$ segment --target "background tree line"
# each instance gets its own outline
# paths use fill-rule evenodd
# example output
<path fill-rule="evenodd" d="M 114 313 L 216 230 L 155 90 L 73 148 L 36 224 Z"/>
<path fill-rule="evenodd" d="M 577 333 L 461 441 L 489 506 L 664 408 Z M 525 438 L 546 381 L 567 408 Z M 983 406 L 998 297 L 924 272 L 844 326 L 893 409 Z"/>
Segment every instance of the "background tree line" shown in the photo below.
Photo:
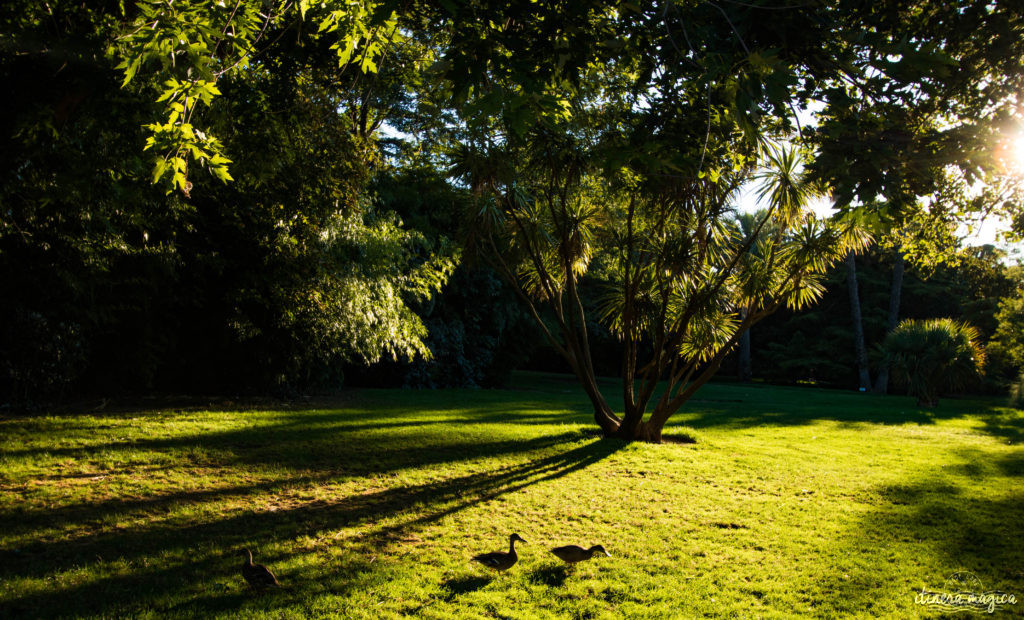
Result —
<path fill-rule="evenodd" d="M 751 333 L 751 359 L 755 375 L 774 382 L 804 382 L 854 389 L 860 387 L 853 322 L 850 315 L 849 271 L 844 264 L 830 271 L 828 289 L 820 303 L 804 312 L 780 312 Z M 1006 265 L 1004 254 L 992 246 L 969 248 L 958 263 L 925 268 L 909 264 L 904 275 L 899 314 L 900 319 L 955 318 L 978 328 L 983 343 L 992 343 L 1000 322 L 999 315 L 1000 303 L 1005 304 L 1021 294 L 1021 268 Z M 863 328 L 871 373 L 876 378 L 882 356 L 879 348 L 889 330 L 888 319 L 894 257 L 892 253 L 876 247 L 855 259 Z M 975 390 L 1001 392 L 1015 375 L 1017 366 L 1004 356 L 997 345 L 985 366 L 984 383 L 975 384 Z"/>
<path fill-rule="evenodd" d="M 0 130 L 0 401 L 22 404 L 81 394 L 176 390 L 267 390 L 283 393 L 355 383 L 421 386 L 499 385 L 516 366 L 549 367 L 553 351 L 577 375 L 605 432 L 657 440 L 664 420 L 722 367 L 733 373 L 737 351 L 749 351 L 753 373 L 771 380 L 856 385 L 857 364 L 843 259 L 867 246 L 868 231 L 913 230 L 901 247 L 913 264 L 932 265 L 961 221 L 995 211 L 1020 226 L 1019 187 L 1002 172 L 999 145 L 1016 120 L 1012 99 L 1023 84 L 1021 16 L 999 3 L 812 2 L 797 6 L 681 0 L 658 3 L 474 1 L 442 2 L 146 2 L 9 2 L 0 12 L 0 73 L 10 87 Z M 899 316 L 960 316 L 999 341 L 989 375 L 993 386 L 1006 381 L 1021 365 L 1013 325 L 1020 279 L 984 250 L 926 275 L 909 266 Z M 890 327 L 885 254 L 857 257 L 865 341 L 873 346 Z M 766 212 L 746 221 L 734 208 L 739 187 L 759 180 Z M 623 405 L 608 404 L 594 386 L 596 374 L 623 376 Z M 830 192 L 839 214 L 828 220 L 812 216 L 806 200 Z M 801 127 L 796 108 L 819 108 L 816 126 Z M 655 398 L 653 385 L 665 377 L 676 390 Z"/>
<path fill-rule="evenodd" d="M 335 58 L 327 44 L 315 45 L 278 34 L 277 56 L 238 79 L 225 78 L 217 85 L 228 104 L 206 118 L 235 159 L 233 184 L 212 183 L 200 192 L 169 192 L 152 183 L 151 160 L 141 149 L 154 103 L 148 91 L 126 89 L 108 49 L 126 11 L 119 2 L 37 4 L 7 3 L 0 14 L 4 48 L 0 72 L 12 92 L 5 102 L 0 193 L 0 393 L 4 402 L 28 403 L 77 394 L 137 393 L 152 390 L 251 390 L 283 392 L 340 383 L 345 361 L 374 362 L 384 355 L 411 357 L 425 352 L 426 327 L 409 305 L 434 293 L 454 267 L 453 254 L 378 206 L 365 188 L 381 166 L 381 152 L 352 115 L 337 112 L 348 103 L 323 58 Z"/>

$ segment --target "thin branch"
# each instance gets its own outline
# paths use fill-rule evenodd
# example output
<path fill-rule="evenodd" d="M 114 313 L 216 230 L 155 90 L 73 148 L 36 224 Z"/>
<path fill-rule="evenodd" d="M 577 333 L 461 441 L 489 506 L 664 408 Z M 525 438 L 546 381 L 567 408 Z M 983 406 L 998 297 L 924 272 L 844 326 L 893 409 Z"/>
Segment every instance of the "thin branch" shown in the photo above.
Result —
<path fill-rule="evenodd" d="M 739 32 L 729 17 L 726 11 L 712 1 L 707 3 L 719 10 L 723 15 L 735 34 L 738 40 L 745 51 L 749 56 L 750 51 Z"/>
<path fill-rule="evenodd" d="M 701 156 L 697 171 L 698 177 L 702 169 L 710 137 L 711 121 L 711 82 L 709 77 L 707 85 L 707 124 L 705 137 L 701 152 Z"/>
<path fill-rule="evenodd" d="M 243 54 L 230 66 L 214 74 L 218 78 L 236 67 L 241 63 L 252 55 L 256 46 L 262 38 L 274 14 L 272 9 L 265 17 L 264 23 L 257 36 L 249 46 L 248 50 Z M 291 2 L 282 9 L 282 13 L 290 7 Z"/>
<path fill-rule="evenodd" d="M 673 6 L 671 2 L 666 0 L 662 14 L 662 21 L 665 32 L 671 45 L 680 56 L 694 65 L 700 67 L 699 63 L 693 60 L 689 55 L 695 53 L 684 23 L 680 19 L 680 25 L 687 43 L 688 53 L 683 53 L 676 43 L 669 27 L 668 19 L 667 15 L 669 6 Z"/>
<path fill-rule="evenodd" d="M 237 1 L 230 14 L 227 21 L 224 26 L 221 33 L 221 38 L 214 50 L 215 53 L 220 44 L 226 36 L 227 31 L 231 24 L 236 13 L 241 4 L 242 0 L 237 0 Z"/>

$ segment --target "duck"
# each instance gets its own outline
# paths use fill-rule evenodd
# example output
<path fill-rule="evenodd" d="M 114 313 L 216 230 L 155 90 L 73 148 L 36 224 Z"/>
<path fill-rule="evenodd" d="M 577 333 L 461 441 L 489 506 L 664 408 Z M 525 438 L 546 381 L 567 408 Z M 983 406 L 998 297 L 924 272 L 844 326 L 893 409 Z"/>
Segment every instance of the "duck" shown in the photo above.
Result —
<path fill-rule="evenodd" d="M 478 562 L 496 571 L 506 571 L 518 562 L 518 556 L 514 545 L 516 541 L 526 543 L 526 541 L 516 533 L 509 535 L 509 552 L 495 552 L 480 554 L 473 557 L 472 561 Z"/>
<path fill-rule="evenodd" d="M 253 564 L 252 559 L 252 552 L 248 549 L 243 549 L 238 552 L 245 558 L 245 562 L 242 564 L 241 571 L 243 577 L 253 589 L 262 589 L 270 587 L 281 587 L 273 573 L 265 566 L 258 564 Z"/>
<path fill-rule="evenodd" d="M 588 549 L 575 545 L 568 545 L 551 549 L 551 552 L 560 559 L 568 564 L 572 565 L 590 559 L 597 553 L 603 553 L 605 556 L 612 557 L 602 545 L 594 545 Z"/>

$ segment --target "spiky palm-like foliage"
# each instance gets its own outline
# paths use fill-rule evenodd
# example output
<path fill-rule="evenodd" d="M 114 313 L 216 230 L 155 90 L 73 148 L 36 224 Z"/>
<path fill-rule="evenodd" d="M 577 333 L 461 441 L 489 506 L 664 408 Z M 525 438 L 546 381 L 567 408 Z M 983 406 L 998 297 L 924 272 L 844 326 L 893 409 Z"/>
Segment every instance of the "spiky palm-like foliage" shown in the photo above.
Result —
<path fill-rule="evenodd" d="M 910 394 L 917 397 L 919 406 L 937 406 L 940 391 L 952 391 L 963 389 L 970 380 L 977 375 L 984 363 L 986 353 L 978 342 L 979 336 L 977 330 L 970 325 L 947 318 L 925 320 L 904 320 L 887 337 L 883 345 L 883 350 L 898 382 L 906 385 Z"/>
<path fill-rule="evenodd" d="M 818 189 L 803 175 L 800 151 L 772 145 L 743 156 L 742 145 L 723 142 L 713 173 L 681 174 L 636 166 L 608 171 L 583 130 L 570 125 L 563 133 L 542 130 L 521 140 L 497 141 L 478 154 L 466 151 L 453 158 L 452 172 L 480 195 L 481 208 L 472 214 L 468 243 L 489 250 L 483 255 L 520 295 L 550 344 L 568 362 L 594 406 L 595 419 L 606 435 L 660 442 L 663 425 L 715 372 L 745 331 L 780 307 L 803 308 L 822 296 L 824 275 L 831 265 L 865 246 L 867 234 L 849 223 L 818 219 L 806 205 Z M 597 387 L 588 334 L 590 310 L 623 344 L 622 368 L 623 404 L 620 417 Z M 760 180 L 767 208 L 753 217 L 746 230 L 737 226 L 734 204 L 740 187 L 752 177 Z M 602 291 L 595 308 L 586 308 L 579 292 L 584 277 Z"/>

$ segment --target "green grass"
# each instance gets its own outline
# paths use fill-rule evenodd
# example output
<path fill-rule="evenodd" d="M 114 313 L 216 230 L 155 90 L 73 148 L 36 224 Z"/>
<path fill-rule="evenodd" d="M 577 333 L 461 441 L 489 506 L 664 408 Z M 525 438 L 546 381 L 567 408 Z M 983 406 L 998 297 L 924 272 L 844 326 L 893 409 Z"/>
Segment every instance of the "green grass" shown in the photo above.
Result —
<path fill-rule="evenodd" d="M 1024 414 L 987 401 L 946 400 L 934 411 L 919 410 L 910 398 L 755 385 L 708 385 L 673 421 L 666 434 L 694 436 L 697 444 L 632 444 L 596 438 L 582 393 L 563 376 L 522 374 L 513 390 L 355 391 L 327 405 L 247 409 L 223 403 L 204 410 L 148 409 L 0 419 L 0 616 L 265 617 L 492 617 L 531 618 L 885 616 L 935 615 L 914 604 L 914 591 L 940 588 L 954 571 L 973 572 L 986 588 L 1024 596 Z M 240 546 L 273 569 L 287 590 L 250 594 L 238 573 Z M 518 566 L 498 577 L 467 561 L 473 554 L 503 548 L 513 530 L 525 537 Z M 604 544 L 612 554 L 564 572 L 546 549 L 566 543 Z M 1024 600 L 1011 613 L 1024 613 Z"/>

